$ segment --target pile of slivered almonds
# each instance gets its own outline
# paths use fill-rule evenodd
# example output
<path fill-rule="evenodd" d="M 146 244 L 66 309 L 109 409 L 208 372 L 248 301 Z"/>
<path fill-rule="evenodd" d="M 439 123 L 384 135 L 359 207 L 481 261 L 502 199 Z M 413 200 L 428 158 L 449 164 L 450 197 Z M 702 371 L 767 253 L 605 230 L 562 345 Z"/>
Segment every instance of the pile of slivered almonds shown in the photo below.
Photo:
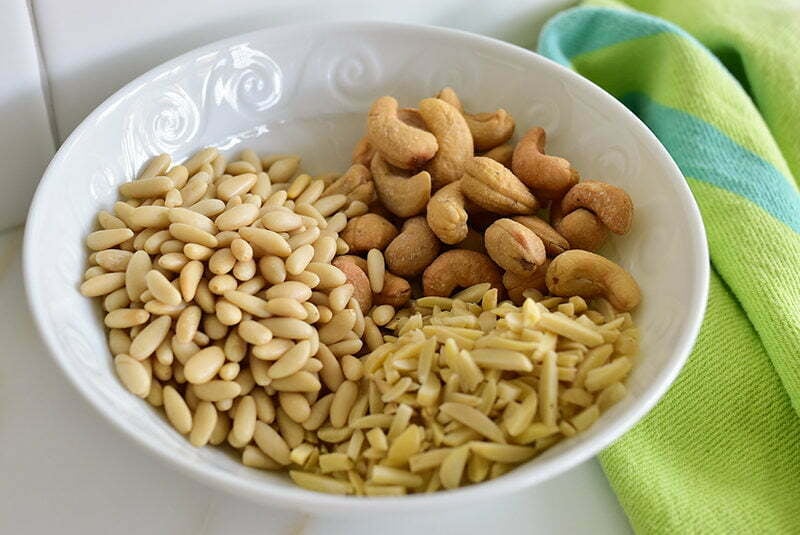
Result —
<path fill-rule="evenodd" d="M 102 297 L 109 344 L 118 376 L 130 392 L 165 410 L 168 421 L 195 446 L 225 444 L 247 466 L 268 470 L 286 469 L 299 486 L 323 492 L 377 496 L 451 489 L 497 477 L 556 443 L 592 425 L 602 411 L 626 395 L 623 383 L 638 351 L 637 330 L 629 313 L 640 301 L 640 290 L 631 276 L 615 263 L 594 253 L 611 233 L 624 234 L 630 228 L 633 210 L 629 196 L 617 186 L 581 179 L 566 159 L 544 154 L 545 132 L 533 127 L 512 147 L 514 121 L 507 111 L 467 114 L 450 88 L 412 108 L 400 108 L 393 97 L 377 98 L 368 114 L 366 137 L 356 145 L 352 166 L 343 174 L 300 174 L 300 157 L 289 155 L 261 157 L 247 149 L 230 161 L 214 148 L 204 148 L 180 165 L 164 153 L 148 163 L 137 178 L 120 186 L 121 201 L 97 216 L 100 228 L 86 237 L 91 253 L 81 292 L 88 297 Z"/>

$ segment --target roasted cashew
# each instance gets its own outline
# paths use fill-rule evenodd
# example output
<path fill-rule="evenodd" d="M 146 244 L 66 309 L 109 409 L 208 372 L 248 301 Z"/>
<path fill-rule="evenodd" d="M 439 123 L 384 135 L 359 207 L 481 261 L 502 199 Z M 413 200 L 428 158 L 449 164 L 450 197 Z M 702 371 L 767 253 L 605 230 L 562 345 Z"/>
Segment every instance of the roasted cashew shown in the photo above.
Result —
<path fill-rule="evenodd" d="M 475 114 L 464 114 L 465 119 L 472 134 L 474 142 L 474 147 L 476 151 L 487 151 L 505 143 L 513 136 L 515 125 L 514 119 L 507 111 L 501 108 L 493 112 L 487 112 Z"/>
<path fill-rule="evenodd" d="M 408 175 L 401 171 L 391 167 L 377 152 L 372 159 L 371 168 L 373 179 L 378 197 L 383 205 L 391 212 L 399 217 L 405 218 L 414 216 L 424 211 L 431 196 L 431 177 L 428 171 L 422 171 L 412 176 Z"/>
<path fill-rule="evenodd" d="M 387 304 L 393 306 L 396 310 L 407 304 L 411 297 L 411 286 L 407 280 L 388 271 L 384 275 L 384 285 L 381 292 L 373 295 L 373 302 L 377 305 Z"/>
<path fill-rule="evenodd" d="M 383 253 L 389 270 L 401 276 L 417 276 L 437 257 L 441 248 L 441 243 L 429 227 L 425 217 L 419 216 L 407 220 L 403 225 L 401 232 L 387 247 Z"/>
<path fill-rule="evenodd" d="M 370 143 L 391 164 L 404 169 L 417 169 L 433 158 L 439 148 L 436 138 L 433 134 L 406 122 L 398 113 L 398 103 L 393 97 L 384 96 L 377 99 L 373 104 L 369 112 L 367 120 L 367 136 Z"/>
<path fill-rule="evenodd" d="M 370 213 L 351 219 L 347 224 L 340 236 L 348 245 L 351 253 L 365 252 L 371 249 L 378 249 L 382 251 L 398 234 L 397 228 L 390 222 L 379 215 L 371 213 Z"/>
<path fill-rule="evenodd" d="M 372 293 L 369 280 L 364 268 L 363 270 L 354 259 L 359 258 L 354 256 L 345 255 L 335 258 L 331 263 L 344 273 L 349 283 L 353 285 L 354 289 L 353 297 L 357 300 L 363 313 L 366 314 L 372 308 Z"/>
<path fill-rule="evenodd" d="M 372 294 L 368 278 L 366 279 L 366 288 L 363 281 L 356 271 L 345 265 L 349 264 L 359 270 L 366 278 L 367 268 L 367 264 L 366 260 L 360 257 L 351 255 L 346 255 L 335 258 L 333 264 L 341 269 L 347 275 L 348 272 L 353 272 L 359 283 L 354 296 L 361 294 L 370 293 L 371 303 L 376 305 L 387 304 L 391 305 L 396 308 L 402 307 L 410 300 L 411 294 L 411 287 L 408 281 L 388 271 L 384 272 L 384 285 L 382 291 L 377 294 Z M 362 311 L 368 311 L 369 307 L 365 308 L 362 304 Z"/>
<path fill-rule="evenodd" d="M 352 164 L 360 164 L 368 168 L 369 168 L 373 157 L 376 152 L 375 149 L 369 141 L 368 137 L 364 135 L 356 144 L 352 153 Z"/>
<path fill-rule="evenodd" d="M 467 223 L 468 215 L 465 205 L 465 199 L 461 191 L 461 182 L 454 182 L 442 188 L 433 195 L 428 203 L 426 218 L 429 226 L 436 236 L 444 243 L 452 245 L 461 242 L 466 238 L 468 231 Z"/>
<path fill-rule="evenodd" d="M 549 224 L 545 221 L 535 216 L 515 216 L 513 220 L 523 225 L 535 233 L 542 241 L 548 255 L 554 256 L 570 248 L 570 244 L 566 238 L 560 234 Z"/>
<path fill-rule="evenodd" d="M 502 164 L 506 167 L 510 169 L 512 165 L 512 159 L 514 148 L 511 144 L 502 144 L 480 155 L 486 157 L 490 158 Z"/>
<path fill-rule="evenodd" d="M 503 218 L 496 221 L 486 229 L 484 236 L 485 246 L 490 257 L 502 268 L 508 271 L 524 274 L 533 272 L 539 265 L 543 264 L 546 257 L 544 242 L 529 228 L 511 219 Z"/>
<path fill-rule="evenodd" d="M 498 290 L 502 290 L 502 275 L 500 270 L 488 256 L 472 251 L 460 249 L 454 249 L 441 254 L 424 272 L 422 278 L 424 295 L 445 296 L 450 296 L 457 287 L 465 288 L 483 282 L 488 282 Z"/>
<path fill-rule="evenodd" d="M 438 150 L 433 158 L 427 163 L 426 168 L 432 175 L 434 187 L 438 188 L 455 181 L 461 177 L 465 162 L 474 155 L 472 137 L 466 121 L 457 109 L 442 100 L 435 98 L 422 99 L 419 105 L 419 112 L 429 131 L 435 135 L 438 145 Z"/>
<path fill-rule="evenodd" d="M 540 198 L 549 200 L 561 198 L 571 187 L 578 183 L 580 176 L 567 160 L 559 157 L 546 155 L 544 151 L 546 139 L 546 133 L 542 128 L 536 127 L 529 130 L 517 144 L 512 157 L 512 171 L 523 182 Z"/>
<path fill-rule="evenodd" d="M 618 311 L 630 311 L 638 305 L 641 299 L 640 289 L 633 277 L 617 264 L 599 255 L 581 250 L 571 250 L 558 255 L 551 263 L 547 271 L 546 278 L 547 287 L 552 294 L 560 296 L 605 297 Z"/>
<path fill-rule="evenodd" d="M 600 181 L 585 181 L 572 187 L 561 201 L 561 209 L 564 214 L 568 214 L 578 208 L 585 208 L 593 212 L 608 229 L 617 234 L 625 234 L 630 230 L 633 214 L 633 204 L 629 195 L 621 188 Z"/>
<path fill-rule="evenodd" d="M 436 98 L 446 102 L 462 112 L 473 138 L 475 151 L 486 151 L 494 148 L 508 141 L 514 135 L 515 123 L 512 116 L 503 109 L 499 109 L 493 112 L 471 114 L 464 112 L 460 99 L 454 90 L 449 87 L 445 87 L 439 93 Z"/>
<path fill-rule="evenodd" d="M 347 196 L 350 201 L 358 200 L 367 204 L 371 203 L 375 198 L 375 189 L 369 169 L 361 164 L 354 164 L 340 177 L 325 188 L 320 197 L 338 194 L 343 194 Z"/>
<path fill-rule="evenodd" d="M 510 271 L 506 271 L 503 276 L 503 283 L 509 297 L 515 304 L 520 305 L 525 301 L 524 291 L 532 289 L 542 292 L 546 292 L 546 285 L 545 278 L 548 267 L 550 263 L 550 259 L 546 259 L 544 264 L 538 267 L 533 271 L 526 274 L 521 274 Z"/>
<path fill-rule="evenodd" d="M 538 208 L 538 200 L 519 179 L 500 163 L 485 157 L 474 157 L 466 163 L 461 181 L 461 189 L 465 196 L 479 206 L 491 212 L 499 214 L 531 214 Z"/>
<path fill-rule="evenodd" d="M 558 219 L 555 224 L 555 228 L 569 243 L 569 248 L 574 249 L 580 249 L 590 251 L 595 251 L 601 248 L 607 240 L 609 234 L 608 229 L 598 218 L 595 214 L 583 208 L 579 208 Z"/>

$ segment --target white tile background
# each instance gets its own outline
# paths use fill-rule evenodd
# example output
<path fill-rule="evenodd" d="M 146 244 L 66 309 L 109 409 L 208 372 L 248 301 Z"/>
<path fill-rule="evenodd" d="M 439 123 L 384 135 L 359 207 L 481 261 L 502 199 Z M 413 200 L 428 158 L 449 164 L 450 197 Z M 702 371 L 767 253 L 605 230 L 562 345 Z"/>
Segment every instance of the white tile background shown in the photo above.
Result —
<path fill-rule="evenodd" d="M 629 526 L 595 459 L 561 476 L 527 491 L 460 511 L 393 519 L 390 525 L 377 518 L 310 518 L 255 505 L 241 498 L 213 490 L 169 469 L 121 436 L 96 414 L 65 381 L 37 338 L 24 304 L 20 266 L 21 229 L 7 230 L 23 222 L 34 187 L 56 147 L 92 109 L 129 80 L 172 57 L 214 40 L 265 27 L 310 20 L 373 19 L 450 26 L 496 37 L 532 48 L 542 23 L 572 0 L 494 0 L 488 3 L 457 0 L 340 0 L 332 3 L 308 0 L 236 0 L 193 2 L 186 0 L 0 0 L 0 161 L 0 298 L 6 317 L 0 327 L 0 533 L 57 533 L 89 535 L 113 532 L 122 534 L 313 533 L 424 533 L 438 531 L 445 533 L 629 533 Z"/>

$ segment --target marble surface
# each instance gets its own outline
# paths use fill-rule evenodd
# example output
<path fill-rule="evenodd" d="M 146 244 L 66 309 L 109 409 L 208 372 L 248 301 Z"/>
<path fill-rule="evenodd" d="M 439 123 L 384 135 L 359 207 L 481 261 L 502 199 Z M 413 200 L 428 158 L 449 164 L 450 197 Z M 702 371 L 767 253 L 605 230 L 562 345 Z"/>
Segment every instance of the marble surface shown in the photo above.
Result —
<path fill-rule="evenodd" d="M 519 493 L 460 510 L 392 518 L 391 523 L 380 517 L 338 518 L 313 517 L 257 505 L 244 498 L 207 487 L 179 473 L 130 442 L 114 429 L 73 389 L 45 351 L 27 311 L 20 265 L 22 229 L 17 228 L 0 233 L 0 295 L 4 316 L 0 330 L 0 450 L 0 533 L 50 533 L 91 535 L 108 533 L 111 525 L 117 534 L 284 534 L 371 534 L 380 529 L 381 535 L 434 532 L 467 534 L 503 533 L 630 534 L 629 525 L 597 462 L 593 459 L 552 480 Z"/>

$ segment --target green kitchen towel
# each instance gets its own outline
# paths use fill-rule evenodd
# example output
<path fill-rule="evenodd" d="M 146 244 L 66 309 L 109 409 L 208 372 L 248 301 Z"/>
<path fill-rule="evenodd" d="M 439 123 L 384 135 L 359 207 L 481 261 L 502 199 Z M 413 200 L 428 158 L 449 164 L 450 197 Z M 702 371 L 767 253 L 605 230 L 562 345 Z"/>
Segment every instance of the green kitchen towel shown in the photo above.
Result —
<path fill-rule="evenodd" d="M 625 5 L 608 1 L 595 2 L 562 12 L 544 26 L 538 48 L 542 54 L 577 71 L 604 88 L 635 112 L 661 140 L 681 169 L 699 205 L 707 231 L 713 269 L 707 313 L 699 338 L 687 365 L 667 395 L 645 419 L 601 455 L 601 462 L 636 532 L 673 534 L 694 533 L 800 533 L 800 198 L 795 177 L 800 175 L 800 3 L 734 0 L 632 0 Z"/>

